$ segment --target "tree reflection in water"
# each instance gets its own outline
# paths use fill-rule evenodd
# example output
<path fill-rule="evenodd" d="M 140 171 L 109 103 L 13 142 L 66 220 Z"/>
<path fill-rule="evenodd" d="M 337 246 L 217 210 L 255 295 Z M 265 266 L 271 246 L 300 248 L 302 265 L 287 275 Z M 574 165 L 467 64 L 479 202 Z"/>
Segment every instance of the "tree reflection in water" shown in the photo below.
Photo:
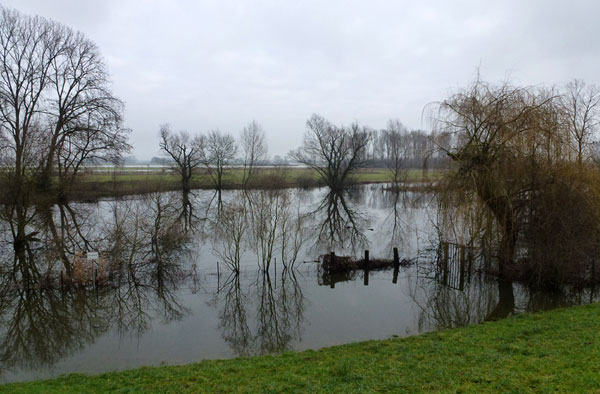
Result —
<path fill-rule="evenodd" d="M 549 292 L 539 289 L 533 289 L 521 284 L 487 276 L 483 274 L 477 274 L 472 276 L 470 280 L 463 289 L 452 287 L 444 283 L 439 276 L 435 277 L 423 275 L 414 279 L 414 286 L 410 290 L 410 294 L 420 311 L 419 324 L 419 331 L 435 329 L 460 327 L 480 322 L 501 319 L 521 312 L 537 312 L 553 308 L 579 305 L 598 301 L 600 298 L 594 288 L 576 288 L 565 286 L 562 290 Z"/>
<path fill-rule="evenodd" d="M 280 274 L 277 284 L 273 281 L 269 272 L 257 272 L 255 280 L 241 282 L 239 274 L 234 273 L 230 275 L 220 293 L 216 294 L 215 304 L 220 308 L 219 315 L 219 326 L 223 337 L 237 356 L 245 356 L 276 353 L 290 349 L 292 342 L 301 340 L 301 329 L 304 317 L 305 299 L 295 273 L 294 269 L 284 269 Z"/>
<path fill-rule="evenodd" d="M 485 321 L 498 320 L 521 312 L 537 312 L 549 309 L 578 305 L 594 302 L 600 298 L 594 288 L 578 288 L 571 286 L 564 286 L 560 289 L 551 291 L 535 288 L 486 274 L 489 265 L 488 253 L 476 252 L 474 261 L 466 263 L 465 252 L 451 253 L 446 242 L 441 242 L 438 260 L 432 265 L 423 263 L 419 268 L 419 274 L 409 282 L 410 294 L 420 311 L 419 330 L 424 330 L 460 327 Z M 465 251 L 468 247 L 461 245 L 455 245 L 456 250 Z"/>
<path fill-rule="evenodd" d="M 394 193 L 369 186 L 357 191 L 335 193 L 316 191 L 226 191 L 221 198 L 203 192 L 186 194 L 166 193 L 97 204 L 66 204 L 49 207 L 1 207 L 0 278 L 0 368 L 8 377 L 20 367 L 34 370 L 53 365 L 92 344 L 101 336 L 142 336 L 159 320 L 166 323 L 182 320 L 199 299 L 209 297 L 218 329 L 204 335 L 212 340 L 220 335 L 224 341 L 214 344 L 222 356 L 230 355 L 229 350 L 240 356 L 271 353 L 297 347 L 304 334 L 309 343 L 319 336 L 302 330 L 308 326 L 307 298 L 323 294 L 313 281 L 332 286 L 339 280 L 357 280 L 362 272 L 348 272 L 336 277 L 319 277 L 315 265 L 295 263 L 304 258 L 311 261 L 322 252 L 362 254 L 369 234 L 375 248 L 399 247 L 403 257 L 419 257 L 416 265 L 371 274 L 370 294 L 351 306 L 358 312 L 367 308 L 375 313 L 381 300 L 371 294 L 407 296 L 417 305 L 420 330 L 458 326 L 505 317 L 517 313 L 590 302 L 599 298 L 594 290 L 567 289 L 550 294 L 487 277 L 481 272 L 493 268 L 493 242 L 486 242 L 486 220 L 448 210 L 430 236 L 432 248 L 417 242 L 429 217 L 424 206 L 429 200 L 415 193 Z M 192 295 L 182 290 L 195 273 L 196 244 L 209 241 L 210 256 L 223 263 L 222 252 L 229 246 L 237 269 L 217 277 L 218 293 Z M 89 251 L 99 251 L 107 271 L 96 287 L 74 262 Z M 332 297 L 315 309 L 334 308 L 344 303 Z M 340 291 L 360 291 L 362 286 L 341 286 Z M 376 211 L 378 220 L 374 226 L 366 210 Z M 327 312 L 321 317 L 318 312 L 310 315 L 313 319 L 333 319 Z M 397 324 L 415 324 L 412 315 Z M 309 272 L 311 282 L 301 280 L 299 274 Z M 203 314 L 200 323 L 212 324 Z M 235 231 L 226 222 L 233 219 Z M 371 330 L 372 326 L 352 328 Z M 213 259 L 209 275 L 213 277 Z M 60 272 L 65 284 L 60 286 Z M 388 325 L 383 330 L 397 329 Z"/>
<path fill-rule="evenodd" d="M 288 349 L 292 341 L 300 339 L 300 326 L 303 319 L 304 299 L 300 286 L 297 281 L 294 267 L 305 238 L 305 216 L 298 211 L 296 197 L 288 190 L 245 190 L 236 192 L 215 211 L 210 221 L 211 244 L 213 251 L 230 270 L 228 277 L 215 295 L 212 303 L 219 308 L 219 326 L 222 336 L 236 355 L 245 356 L 278 352 Z M 253 255 L 257 260 L 259 270 L 253 280 L 241 280 L 254 270 L 242 270 L 242 260 L 247 251 L 251 261 Z M 272 262 L 278 259 L 283 269 L 278 273 Z"/>
<path fill-rule="evenodd" d="M 184 277 L 181 263 L 189 255 L 187 231 L 194 223 L 190 215 L 180 215 L 181 201 L 172 195 L 157 194 L 147 196 L 139 200 L 114 203 L 102 219 L 102 225 L 97 225 L 99 216 L 80 204 L 63 204 L 52 207 L 3 207 L 3 225 L 10 230 L 3 233 L 9 235 L 1 245 L 0 320 L 0 372 L 15 367 L 32 369 L 49 366 L 90 344 L 113 327 L 122 335 L 126 333 L 142 334 L 150 328 L 152 320 L 158 316 L 165 322 L 182 319 L 189 311 L 178 300 L 177 290 Z M 65 274 L 65 281 L 73 276 L 75 255 L 99 249 L 107 261 L 113 281 L 106 286 L 91 287 L 85 283 L 61 286 L 56 278 L 61 271 Z"/>
<path fill-rule="evenodd" d="M 240 275 L 237 273 L 231 273 L 222 288 L 222 292 L 220 295 L 222 298 L 222 306 L 219 315 L 219 327 L 222 333 L 223 338 L 231 347 L 235 354 L 242 356 L 247 356 L 251 354 L 251 333 L 248 324 L 247 308 L 249 303 L 248 296 L 242 290 L 240 282 Z"/>
<path fill-rule="evenodd" d="M 295 206 L 297 203 L 289 190 L 243 190 L 235 193 L 229 201 L 223 203 L 211 218 L 210 238 L 213 251 L 226 265 L 232 272 L 239 272 L 243 255 L 249 250 L 256 258 L 258 266 L 263 272 L 268 272 L 273 262 L 279 257 L 284 267 L 291 268 L 296 262 L 300 250 L 304 242 L 305 224 L 304 217 Z"/>
<path fill-rule="evenodd" d="M 106 307 L 101 296 L 97 297 L 84 289 L 72 289 L 63 292 L 57 289 L 14 288 L 10 291 L 7 285 L 2 288 L 2 302 L 0 306 L 0 371 L 13 367 L 37 368 L 39 366 L 48 366 L 93 342 L 110 327 L 110 308 Z"/>
<path fill-rule="evenodd" d="M 318 251 L 322 252 L 335 251 L 349 253 L 353 255 L 357 255 L 368 246 L 368 242 L 365 232 L 368 228 L 370 221 L 367 215 L 359 210 L 353 200 L 361 197 L 361 191 L 337 191 L 329 190 L 316 209 L 310 214 L 315 242 L 314 248 Z"/>
<path fill-rule="evenodd" d="M 426 230 L 428 226 L 427 222 L 423 222 L 424 217 L 428 219 L 426 213 L 431 200 L 431 195 L 424 193 L 407 191 L 385 187 L 380 193 L 372 193 L 372 195 L 378 197 L 377 201 L 373 200 L 371 204 L 388 212 L 381 224 L 380 234 L 383 239 L 390 241 L 385 245 L 390 254 L 394 247 L 398 249 L 401 256 L 413 256 L 422 237 L 427 234 Z"/>

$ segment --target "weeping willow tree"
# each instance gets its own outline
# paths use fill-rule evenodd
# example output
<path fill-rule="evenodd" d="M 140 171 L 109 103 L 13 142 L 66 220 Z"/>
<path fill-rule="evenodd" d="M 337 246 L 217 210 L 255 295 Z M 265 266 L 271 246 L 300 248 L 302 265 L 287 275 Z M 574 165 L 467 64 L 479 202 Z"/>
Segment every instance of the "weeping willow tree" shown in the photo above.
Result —
<path fill-rule="evenodd" d="M 545 285 L 553 285 L 576 279 L 589 279 L 595 268 L 593 261 L 599 250 L 600 230 L 600 179 L 598 170 L 589 160 L 581 159 L 581 145 L 573 136 L 570 119 L 579 116 L 572 111 L 585 110 L 581 107 L 564 105 L 564 95 L 560 90 L 512 86 L 506 83 L 496 87 L 477 79 L 470 87 L 435 105 L 434 125 L 437 131 L 452 135 L 453 144 L 444 150 L 453 162 L 453 169 L 446 175 L 441 200 L 442 205 L 455 219 L 478 225 L 480 235 L 484 229 L 495 241 L 499 275 L 513 275 Z M 462 210 L 461 220 L 454 216 Z"/>

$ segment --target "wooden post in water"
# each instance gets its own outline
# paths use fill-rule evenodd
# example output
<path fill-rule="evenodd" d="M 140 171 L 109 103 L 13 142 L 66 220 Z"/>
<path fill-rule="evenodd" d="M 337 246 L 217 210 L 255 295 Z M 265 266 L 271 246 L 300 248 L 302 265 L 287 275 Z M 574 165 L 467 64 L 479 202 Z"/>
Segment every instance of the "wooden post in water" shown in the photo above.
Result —
<path fill-rule="evenodd" d="M 335 261 L 336 256 L 334 251 L 332 251 L 330 252 L 329 261 L 329 267 L 332 268 L 334 267 Z M 330 288 L 334 289 L 335 287 L 335 282 L 334 277 L 331 272 L 329 272 L 330 282 Z"/>
<path fill-rule="evenodd" d="M 399 255 L 398 248 L 394 246 L 393 251 L 393 260 L 394 268 L 393 275 L 393 279 L 392 284 L 397 284 L 398 275 L 399 271 Z"/>
<path fill-rule="evenodd" d="M 364 252 L 364 286 L 368 286 L 369 282 L 369 271 L 370 265 L 369 256 L 369 252 L 370 251 L 366 250 Z"/>

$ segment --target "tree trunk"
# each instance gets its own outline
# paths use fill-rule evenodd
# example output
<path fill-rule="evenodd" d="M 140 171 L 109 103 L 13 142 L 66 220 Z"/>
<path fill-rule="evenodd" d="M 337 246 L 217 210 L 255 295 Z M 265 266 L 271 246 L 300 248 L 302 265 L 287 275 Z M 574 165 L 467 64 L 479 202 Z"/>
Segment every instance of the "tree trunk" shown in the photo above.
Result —
<path fill-rule="evenodd" d="M 513 290 L 513 284 L 512 282 L 499 279 L 498 282 L 498 302 L 496 306 L 488 315 L 485 320 L 490 321 L 498 320 L 509 316 L 514 313 L 515 303 L 514 295 Z"/>
<path fill-rule="evenodd" d="M 191 170 L 183 167 L 182 172 L 182 188 L 184 193 L 186 193 L 190 191 Z"/>
<path fill-rule="evenodd" d="M 512 215 L 511 202 L 507 196 L 499 195 L 495 195 L 494 193 L 486 182 L 480 182 L 477 188 L 477 193 L 494 216 L 501 230 L 501 239 L 498 254 L 498 267 L 499 275 L 502 276 L 506 273 L 506 267 L 511 264 L 514 258 L 517 236 L 516 230 L 514 227 L 514 221 Z"/>

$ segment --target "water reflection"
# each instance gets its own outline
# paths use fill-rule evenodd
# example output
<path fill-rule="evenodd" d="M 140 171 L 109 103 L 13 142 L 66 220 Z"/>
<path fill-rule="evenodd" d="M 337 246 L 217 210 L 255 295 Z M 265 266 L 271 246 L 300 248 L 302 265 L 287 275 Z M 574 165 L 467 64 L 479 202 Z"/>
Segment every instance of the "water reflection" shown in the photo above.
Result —
<path fill-rule="evenodd" d="M 384 221 L 383 226 L 389 234 L 389 239 L 388 250 L 396 247 L 402 252 L 409 254 L 412 247 L 411 241 L 414 235 L 422 225 L 419 221 L 419 213 L 425 210 L 430 199 L 430 196 L 420 193 L 409 192 L 395 189 L 397 190 L 384 190 L 382 193 L 382 199 L 387 203 L 389 214 Z"/>
<path fill-rule="evenodd" d="M 91 295 L 83 289 L 74 289 L 67 291 L 56 289 L 11 288 L 4 285 L 1 291 L 2 301 L 0 305 L 0 372 L 16 366 L 34 369 L 42 366 L 49 365 L 93 342 L 96 337 L 106 332 L 111 325 L 109 318 L 111 311 L 104 303 L 102 298 Z"/>
<path fill-rule="evenodd" d="M 485 321 L 498 320 L 521 312 L 536 312 L 561 307 L 565 307 L 594 302 L 600 299 L 594 288 L 585 289 L 565 286 L 558 291 L 549 291 L 531 287 L 515 282 L 485 275 L 483 270 L 475 268 L 486 263 L 483 257 L 468 264 L 460 250 L 467 251 L 467 247 L 455 245 L 459 258 L 448 257 L 448 243 L 440 244 L 441 258 L 434 266 L 424 265 L 418 267 L 416 276 L 409 284 L 411 297 L 419 308 L 419 330 L 461 327 Z M 451 279 L 455 274 L 460 275 L 461 280 Z"/>
<path fill-rule="evenodd" d="M 113 202 L 107 211 L 99 214 L 89 206 L 61 204 L 53 207 L 5 207 L 4 226 L 11 228 L 12 242 L 6 238 L 2 249 L 2 279 L 0 286 L 0 372 L 15 367 L 35 369 L 44 366 L 51 366 L 64 357 L 82 349 L 113 328 L 122 335 L 129 333 L 141 335 L 148 330 L 158 314 L 164 322 L 181 320 L 189 310 L 179 302 L 177 290 L 184 277 L 182 264 L 189 253 L 185 228 L 192 222 L 176 214 L 180 206 L 174 203 L 173 196 L 157 194 L 133 201 Z M 86 261 L 84 253 L 100 250 L 100 258 L 96 261 Z"/>
<path fill-rule="evenodd" d="M 493 243 L 487 243 L 485 220 L 455 211 L 438 212 L 431 195 L 393 191 L 383 187 L 370 185 L 339 193 L 323 189 L 289 190 L 224 191 L 221 196 L 206 192 L 152 194 L 96 204 L 71 203 L 52 206 L 1 207 L 0 272 L 0 370 L 6 380 L 34 376 L 39 369 L 63 365 L 56 373 L 73 371 L 92 372 L 111 369 L 114 363 L 134 353 L 139 356 L 113 368 L 131 368 L 169 360 L 186 363 L 202 359 L 274 353 L 289 349 L 302 349 L 448 327 L 456 327 L 528 311 L 592 302 L 599 297 L 594 289 L 563 288 L 558 292 L 548 293 L 484 275 L 494 269 Z M 361 256 L 368 247 L 372 258 L 390 259 L 393 248 L 410 263 L 389 270 L 347 271 L 325 276 L 315 261 L 320 254 L 334 251 L 341 256 Z M 91 368 L 98 356 L 104 352 L 104 365 Z M 88 252 L 99 252 L 97 260 L 87 260 Z M 107 350 L 103 347 L 113 339 L 119 345 Z M 29 371 L 15 377 L 17 370 Z"/>
<path fill-rule="evenodd" d="M 325 252 L 330 251 L 344 251 L 353 255 L 359 254 L 368 244 L 368 240 L 365 232 L 369 230 L 370 221 L 368 216 L 358 208 L 359 201 L 363 194 L 356 191 L 337 191 L 329 190 L 320 202 L 316 210 L 311 212 L 313 233 L 315 234 L 315 244 L 314 249 Z"/>
<path fill-rule="evenodd" d="M 197 230 L 199 223 L 203 221 L 203 218 L 199 217 L 195 212 L 194 206 L 195 206 L 194 202 L 195 194 L 190 191 L 182 192 L 181 201 L 181 205 L 180 212 L 178 216 L 178 220 L 182 225 L 186 232 L 193 232 Z"/>
<path fill-rule="evenodd" d="M 289 268 L 293 267 L 297 260 L 299 252 L 304 242 L 305 232 L 305 219 L 298 209 L 296 199 L 289 190 L 243 190 L 235 193 L 229 201 L 224 201 L 210 219 L 210 229 L 211 245 L 214 252 L 226 265 L 232 272 L 239 272 L 242 259 L 247 252 L 251 252 L 255 257 L 259 268 L 264 272 L 268 272 L 272 264 L 278 257 L 283 266 Z"/>
<path fill-rule="evenodd" d="M 229 344 L 236 355 L 245 356 L 277 353 L 291 348 L 291 341 L 299 341 L 301 337 L 305 299 L 293 269 L 284 268 L 279 277 L 272 278 L 269 272 L 258 272 L 254 280 L 246 281 L 244 285 L 240 279 L 240 275 L 236 273 L 230 274 L 224 285 L 215 296 L 214 304 L 219 306 L 219 326 L 224 340 Z"/>
<path fill-rule="evenodd" d="M 326 272 L 321 272 L 318 279 L 319 281 L 319 285 L 328 286 L 332 288 L 335 288 L 336 283 L 339 283 L 353 281 L 357 278 L 360 272 L 359 270 L 349 270 L 344 272 L 336 272 L 332 273 Z"/>
<path fill-rule="evenodd" d="M 247 309 L 249 302 L 249 297 L 242 291 L 239 274 L 235 273 L 231 273 L 227 279 L 221 291 L 222 306 L 219 315 L 219 329 L 221 330 L 223 338 L 231 347 L 236 354 L 242 356 L 247 356 L 251 354 L 251 332 L 248 323 Z"/>

